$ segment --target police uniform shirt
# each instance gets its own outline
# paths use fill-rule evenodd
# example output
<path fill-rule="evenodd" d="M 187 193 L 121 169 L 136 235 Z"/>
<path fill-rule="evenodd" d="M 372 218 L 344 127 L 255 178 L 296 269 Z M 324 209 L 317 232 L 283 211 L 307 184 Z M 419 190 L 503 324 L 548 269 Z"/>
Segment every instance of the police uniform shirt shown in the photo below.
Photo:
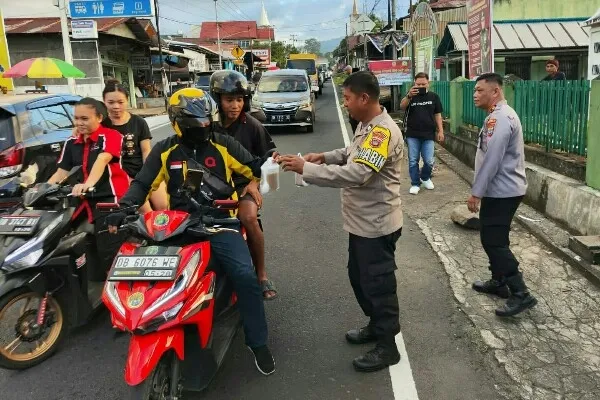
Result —
<path fill-rule="evenodd" d="M 116 130 L 123 136 L 122 157 L 122 166 L 129 176 L 129 177 L 134 178 L 136 174 L 140 171 L 143 164 L 143 156 L 141 150 L 141 141 L 152 139 L 151 133 L 147 123 L 142 117 L 132 114 L 128 122 L 122 125 L 114 125 L 108 117 L 102 124 L 109 128 Z"/>
<path fill-rule="evenodd" d="M 304 166 L 303 178 L 306 182 L 320 186 L 342 188 L 342 210 L 345 230 L 355 235 L 368 238 L 374 238 L 390 234 L 400 229 L 403 224 L 400 193 L 401 167 L 404 142 L 400 130 L 386 110 L 382 108 L 382 113 L 366 124 L 360 123 L 350 146 L 325 153 L 325 161 L 327 165 L 318 165 L 306 162 Z"/>
<path fill-rule="evenodd" d="M 521 123 L 517 113 L 504 100 L 494 106 L 485 120 L 479 136 L 478 146 L 475 163 L 475 177 L 472 189 L 473 196 L 480 198 L 486 197 L 503 198 L 522 196 L 527 192 L 527 182 L 525 170 L 524 147 L 524 141 Z"/>

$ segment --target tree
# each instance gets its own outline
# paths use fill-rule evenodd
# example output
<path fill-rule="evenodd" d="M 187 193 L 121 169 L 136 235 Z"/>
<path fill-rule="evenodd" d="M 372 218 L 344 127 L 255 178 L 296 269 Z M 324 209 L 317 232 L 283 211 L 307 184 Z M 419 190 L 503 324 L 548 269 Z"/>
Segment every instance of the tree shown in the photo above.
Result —
<path fill-rule="evenodd" d="M 304 48 L 304 50 L 309 53 L 313 53 L 319 55 L 320 53 L 321 45 L 319 41 L 315 38 L 310 38 L 305 41 Z"/>
<path fill-rule="evenodd" d="M 271 57 L 272 61 L 277 63 L 277 65 L 281 68 L 285 67 L 286 61 L 290 53 L 297 53 L 299 52 L 297 48 L 291 45 L 287 45 L 280 41 L 276 41 L 271 43 Z"/>
<path fill-rule="evenodd" d="M 371 13 L 370 15 L 369 13 L 369 17 L 375 24 L 375 25 L 371 32 L 379 32 L 384 28 L 386 24 L 383 20 L 373 13 Z"/>

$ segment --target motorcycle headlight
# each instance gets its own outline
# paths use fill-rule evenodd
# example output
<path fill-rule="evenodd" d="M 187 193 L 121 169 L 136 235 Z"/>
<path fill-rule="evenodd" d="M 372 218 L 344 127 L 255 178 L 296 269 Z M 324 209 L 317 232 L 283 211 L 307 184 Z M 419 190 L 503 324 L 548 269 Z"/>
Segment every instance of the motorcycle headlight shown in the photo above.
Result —
<path fill-rule="evenodd" d="M 125 309 L 122 303 L 119 298 L 116 287 L 117 283 L 111 281 L 107 281 L 105 287 L 105 292 L 107 296 L 111 302 L 122 316 L 125 316 Z"/>
<path fill-rule="evenodd" d="M 149 332 L 157 329 L 163 324 L 176 316 L 179 312 L 183 306 L 184 302 L 180 302 L 173 307 L 163 312 L 146 324 L 140 327 L 143 331 Z"/>
<path fill-rule="evenodd" d="M 198 266 L 198 263 L 200 259 L 200 250 L 197 250 L 192 256 L 184 268 L 180 276 L 172 287 L 162 295 L 142 314 L 142 318 L 146 318 L 150 316 L 175 297 L 181 293 L 190 281 Z"/>
<path fill-rule="evenodd" d="M 63 215 L 61 214 L 53 220 L 37 235 L 28 241 L 5 258 L 5 264 L 17 267 L 30 267 L 36 264 L 43 254 L 43 249 L 39 247 L 48 236 L 63 220 Z"/>

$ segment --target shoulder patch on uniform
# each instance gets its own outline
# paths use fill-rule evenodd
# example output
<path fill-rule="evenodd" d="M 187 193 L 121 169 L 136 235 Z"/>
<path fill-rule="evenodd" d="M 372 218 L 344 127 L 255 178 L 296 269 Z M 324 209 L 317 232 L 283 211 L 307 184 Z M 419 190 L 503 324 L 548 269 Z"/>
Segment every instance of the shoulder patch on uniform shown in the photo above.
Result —
<path fill-rule="evenodd" d="M 361 163 L 371 168 L 376 172 L 380 171 L 388 157 L 389 147 L 389 143 L 391 136 L 391 131 L 387 128 L 377 125 L 370 130 L 365 139 L 359 148 L 357 155 L 354 157 L 353 161 L 357 163 Z"/>
<path fill-rule="evenodd" d="M 490 137 L 492 136 L 497 122 L 498 121 L 494 118 L 490 118 L 486 123 L 487 136 Z"/>

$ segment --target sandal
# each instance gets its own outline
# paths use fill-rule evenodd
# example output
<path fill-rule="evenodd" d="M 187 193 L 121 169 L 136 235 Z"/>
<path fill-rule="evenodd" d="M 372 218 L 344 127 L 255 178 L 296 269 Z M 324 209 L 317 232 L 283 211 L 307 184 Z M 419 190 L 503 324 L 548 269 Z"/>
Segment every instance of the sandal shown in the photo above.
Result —
<path fill-rule="evenodd" d="M 273 300 L 277 298 L 278 294 L 276 289 L 275 286 L 271 280 L 264 280 L 260 282 L 260 284 L 263 292 L 263 296 L 264 300 L 268 301 Z M 276 293 L 274 295 L 270 297 L 266 297 L 264 293 L 270 292 L 268 291 Z"/>

